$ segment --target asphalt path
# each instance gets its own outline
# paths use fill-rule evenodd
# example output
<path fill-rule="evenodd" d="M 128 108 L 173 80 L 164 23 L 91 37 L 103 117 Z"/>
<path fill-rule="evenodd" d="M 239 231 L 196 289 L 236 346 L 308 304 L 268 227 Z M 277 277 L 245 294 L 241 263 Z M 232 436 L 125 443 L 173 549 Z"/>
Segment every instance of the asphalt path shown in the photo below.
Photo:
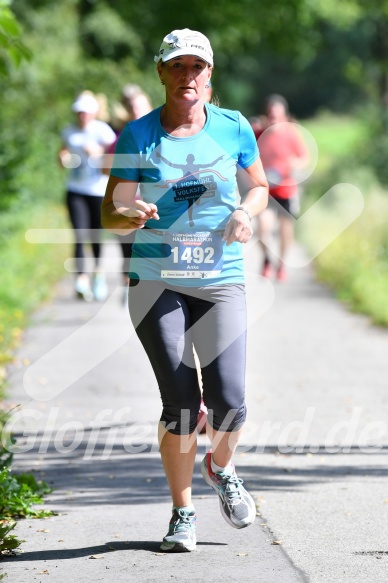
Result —
<path fill-rule="evenodd" d="M 13 583 L 47 582 L 148 581 L 248 582 L 381 583 L 388 578 L 387 518 L 388 514 L 387 452 L 388 386 L 388 332 L 370 325 L 367 318 L 350 313 L 326 288 L 315 281 L 312 265 L 291 269 L 288 283 L 267 282 L 258 275 L 260 260 L 257 244 L 246 247 L 247 295 L 249 311 L 247 378 L 248 422 L 234 463 L 257 504 L 257 521 L 247 529 L 235 530 L 224 522 L 219 512 L 217 497 L 200 476 L 199 465 L 209 445 L 206 436 L 200 436 L 193 490 L 198 519 L 198 551 L 173 555 L 159 552 L 159 544 L 167 529 L 171 503 L 156 444 L 156 428 L 161 409 L 156 381 L 123 304 L 118 272 L 109 274 L 110 297 L 103 303 L 86 303 L 73 298 L 71 274 L 63 278 L 52 301 L 37 311 L 9 372 L 9 404 L 21 404 L 13 420 L 18 449 L 14 458 L 14 471 L 32 471 L 53 488 L 44 505 L 58 514 L 47 519 L 18 521 L 16 534 L 25 541 L 20 555 L 4 558 L 1 567 Z M 113 241 L 105 246 L 105 266 L 112 271 L 119 269 L 118 245 Z M 303 250 L 296 246 L 293 255 L 304 256 Z"/>

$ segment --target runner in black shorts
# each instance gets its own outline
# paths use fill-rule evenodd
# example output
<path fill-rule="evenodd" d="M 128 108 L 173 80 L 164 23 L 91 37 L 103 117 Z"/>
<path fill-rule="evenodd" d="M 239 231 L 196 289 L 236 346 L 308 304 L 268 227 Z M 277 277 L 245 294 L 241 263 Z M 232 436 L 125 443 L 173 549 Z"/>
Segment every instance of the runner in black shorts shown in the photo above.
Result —
<path fill-rule="evenodd" d="M 77 296 L 88 301 L 95 299 L 101 301 L 105 300 L 108 290 L 104 274 L 100 268 L 100 253 L 101 249 L 100 238 L 101 225 L 100 221 L 101 205 L 106 187 L 108 178 L 103 174 L 101 166 L 106 151 L 115 140 L 115 135 L 112 129 L 104 122 L 100 121 L 97 117 L 99 110 L 99 103 L 95 95 L 87 90 L 79 95 L 72 105 L 72 109 L 76 117 L 75 123 L 64 128 L 62 132 L 62 144 L 59 154 L 59 160 L 62 166 L 69 168 L 66 198 L 70 219 L 74 230 L 75 238 L 75 244 L 74 255 L 76 262 L 77 275 L 75 283 L 75 291 Z M 94 275 L 91 283 L 84 256 L 84 245 L 87 240 L 91 241 L 94 260 Z"/>
<path fill-rule="evenodd" d="M 300 206 L 299 197 L 297 193 L 293 197 L 285 199 L 271 194 L 271 191 L 268 201 L 268 206 L 267 208 L 272 210 L 279 215 L 284 216 L 288 218 L 291 216 L 295 218 L 298 218 L 300 210 Z"/>
<path fill-rule="evenodd" d="M 271 246 L 271 239 L 276 218 L 278 225 L 279 243 L 278 260 L 276 275 L 277 280 L 283 282 L 288 279 L 286 264 L 287 255 L 293 243 L 294 237 L 294 219 L 299 215 L 299 207 L 298 186 L 294 176 L 294 171 L 307 165 L 308 159 L 307 149 L 294 123 L 290 123 L 287 101 L 280 94 L 268 97 L 266 109 L 268 123 L 258 139 L 258 143 L 263 163 L 270 186 L 270 194 L 268 208 L 259 216 L 258 225 L 260 244 L 264 257 L 261 273 L 265 278 L 272 278 L 274 274 L 271 257 L 268 250 Z"/>

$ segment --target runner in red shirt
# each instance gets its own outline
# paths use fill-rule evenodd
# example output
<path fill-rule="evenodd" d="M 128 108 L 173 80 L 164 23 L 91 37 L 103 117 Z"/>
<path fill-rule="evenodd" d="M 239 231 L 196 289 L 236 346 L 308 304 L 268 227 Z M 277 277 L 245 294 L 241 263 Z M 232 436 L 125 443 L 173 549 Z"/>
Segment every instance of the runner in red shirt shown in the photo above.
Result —
<path fill-rule="evenodd" d="M 276 276 L 279 281 L 287 281 L 287 272 L 285 266 L 285 261 L 287 253 L 294 240 L 294 218 L 298 215 L 299 205 L 298 188 L 294 173 L 307 165 L 309 157 L 307 149 L 300 134 L 294 124 L 290 122 L 287 102 L 281 95 L 273 95 L 268 98 L 266 107 L 267 119 L 267 126 L 258 137 L 258 144 L 262 161 L 270 187 L 270 194 L 268 208 L 258 216 L 258 226 L 261 246 L 264 253 L 264 261 L 261 274 L 268 278 L 273 277 L 274 272 L 268 252 L 269 240 L 272 234 L 275 220 L 277 217 L 279 228 L 279 262 L 277 267 Z"/>

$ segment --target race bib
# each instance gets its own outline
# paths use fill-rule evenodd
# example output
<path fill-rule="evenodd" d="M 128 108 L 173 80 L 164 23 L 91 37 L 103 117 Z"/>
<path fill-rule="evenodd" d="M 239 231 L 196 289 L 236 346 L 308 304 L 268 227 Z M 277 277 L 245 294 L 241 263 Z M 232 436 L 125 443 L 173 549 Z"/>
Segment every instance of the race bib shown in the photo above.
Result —
<path fill-rule="evenodd" d="M 221 231 L 215 232 L 179 233 L 174 233 L 166 232 L 164 236 L 164 243 L 171 247 L 171 254 L 162 260 L 161 278 L 213 278 L 219 276 L 221 273 L 223 262 L 223 244 Z"/>

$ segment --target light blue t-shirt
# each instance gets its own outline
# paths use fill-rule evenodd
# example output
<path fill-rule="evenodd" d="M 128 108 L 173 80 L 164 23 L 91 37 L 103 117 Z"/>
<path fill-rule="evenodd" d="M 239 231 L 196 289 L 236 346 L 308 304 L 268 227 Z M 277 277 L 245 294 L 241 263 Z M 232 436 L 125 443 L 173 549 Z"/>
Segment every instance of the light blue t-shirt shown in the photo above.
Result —
<path fill-rule="evenodd" d="M 74 125 L 70 126 L 64 129 L 62 133 L 62 138 L 66 149 L 68 149 L 78 163 L 73 166 L 70 170 L 67 182 L 67 190 L 80 194 L 103 197 L 105 192 L 108 179 L 107 175 L 103 174 L 99 163 L 102 158 L 98 159 L 94 159 L 94 164 L 90 163 L 88 149 L 97 145 L 105 148 L 114 143 L 116 139 L 116 135 L 108 124 L 99 120 L 91 120 L 84 128 Z"/>
<path fill-rule="evenodd" d="M 236 176 L 237 167 L 246 168 L 253 164 L 259 155 L 254 134 L 248 121 L 240 113 L 205 104 L 207 119 L 204 128 L 195 135 L 184 138 L 171 136 L 162 127 L 160 121 L 161 106 L 140 119 L 129 123 L 122 132 L 117 143 L 111 174 L 122 179 L 140 182 L 140 195 L 146 202 L 156 204 L 160 220 L 149 219 L 145 228 L 137 231 L 131 259 L 131 277 L 143 279 L 162 279 L 175 285 L 192 286 L 244 283 L 242 245 L 236 242 L 228 246 L 222 240 L 223 230 L 239 200 Z"/>

